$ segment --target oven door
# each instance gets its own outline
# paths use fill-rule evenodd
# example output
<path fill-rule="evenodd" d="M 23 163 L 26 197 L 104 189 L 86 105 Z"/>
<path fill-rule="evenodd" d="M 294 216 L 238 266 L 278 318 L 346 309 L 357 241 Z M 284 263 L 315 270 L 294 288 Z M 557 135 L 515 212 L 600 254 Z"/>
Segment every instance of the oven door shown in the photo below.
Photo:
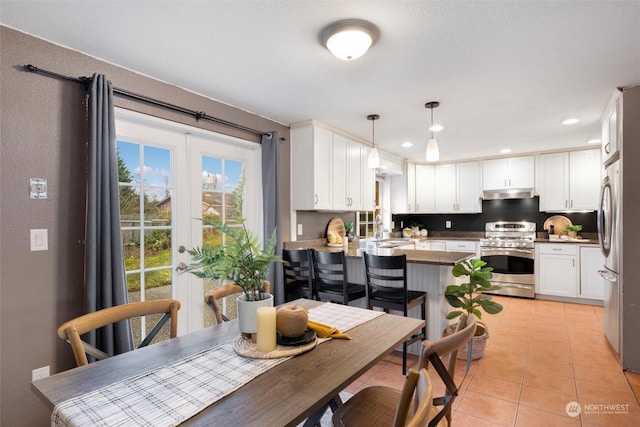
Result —
<path fill-rule="evenodd" d="M 534 249 L 498 248 L 481 248 L 481 259 L 487 263 L 487 266 L 493 268 L 493 273 L 491 281 L 494 285 L 501 286 L 500 290 L 490 292 L 495 294 L 533 298 L 535 297 L 534 263 Z"/>

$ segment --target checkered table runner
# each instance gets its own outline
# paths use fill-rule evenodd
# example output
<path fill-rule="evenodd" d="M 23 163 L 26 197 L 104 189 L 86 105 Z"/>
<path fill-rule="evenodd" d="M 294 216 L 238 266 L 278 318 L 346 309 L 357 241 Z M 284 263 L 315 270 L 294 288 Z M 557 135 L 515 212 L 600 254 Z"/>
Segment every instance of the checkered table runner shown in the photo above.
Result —
<path fill-rule="evenodd" d="M 233 349 L 232 340 L 212 348 L 170 364 L 68 400 L 56 405 L 51 416 L 51 426 L 175 426 L 195 415 L 208 406 L 239 388 L 267 370 L 289 359 L 251 359 L 238 356 Z M 328 303 L 309 310 L 309 318 L 336 327 L 344 332 L 384 313 Z"/>

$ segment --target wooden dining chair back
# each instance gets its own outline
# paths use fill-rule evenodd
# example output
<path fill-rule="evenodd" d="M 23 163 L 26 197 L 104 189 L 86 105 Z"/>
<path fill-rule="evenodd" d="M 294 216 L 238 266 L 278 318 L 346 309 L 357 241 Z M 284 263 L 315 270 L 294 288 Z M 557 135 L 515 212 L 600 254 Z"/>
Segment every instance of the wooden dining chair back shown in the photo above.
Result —
<path fill-rule="evenodd" d="M 222 308 L 220 306 L 219 300 L 234 294 L 239 294 L 243 292 L 243 287 L 233 283 L 228 283 L 210 290 L 205 293 L 204 300 L 206 304 L 210 307 L 214 314 L 217 323 L 220 324 L 230 320 L 223 312 Z M 270 281 L 264 281 L 264 289 L 265 293 L 270 293 Z"/>
<path fill-rule="evenodd" d="M 62 339 L 70 343 L 76 362 L 77 366 L 88 365 L 88 354 L 100 360 L 110 357 L 111 355 L 82 340 L 80 336 L 89 332 L 120 321 L 155 314 L 162 314 L 162 316 L 137 348 L 148 346 L 168 320 L 171 320 L 169 334 L 171 339 L 177 336 L 178 311 L 180 307 L 180 302 L 176 300 L 162 299 L 119 305 L 89 313 L 68 321 L 61 325 L 57 330 L 57 335 Z"/>
<path fill-rule="evenodd" d="M 400 312 L 406 317 L 411 309 L 420 306 L 420 316 L 425 323 L 421 329 L 403 343 L 403 376 L 406 372 L 407 346 L 419 341 L 426 339 L 426 303 L 427 293 L 422 291 L 409 290 L 407 282 L 407 271 L 406 254 L 389 256 L 381 256 L 365 253 L 364 260 L 367 283 L 365 289 L 367 306 L 370 310 L 377 306 L 387 312 L 391 310 Z"/>
<path fill-rule="evenodd" d="M 412 368 L 407 375 L 401 391 L 394 388 L 385 386 L 372 386 L 361 390 L 352 397 L 335 411 L 332 420 L 334 426 L 347 427 L 366 427 L 374 425 L 382 425 L 398 427 L 426 427 L 432 414 L 433 402 L 433 390 L 429 375 L 426 369 L 418 371 Z"/>
<path fill-rule="evenodd" d="M 311 249 L 301 249 L 299 250 L 283 250 L 283 263 L 284 281 L 285 303 L 300 298 L 315 299 L 315 288 L 314 290 Z"/>
<path fill-rule="evenodd" d="M 477 325 L 477 317 L 463 314 L 460 318 L 453 334 L 446 336 L 432 342 L 428 341 L 423 341 L 423 348 L 420 355 L 418 367 L 421 369 L 428 369 L 431 364 L 444 384 L 445 388 L 445 395 L 441 397 L 434 399 L 434 407 L 443 406 L 432 420 L 434 426 L 444 417 L 451 426 L 451 413 L 453 402 L 457 396 L 460 384 L 456 384 L 455 379 L 455 371 L 458 349 L 471 341 L 475 333 Z M 468 370 L 471 359 L 467 356 L 467 370 Z M 471 351 L 471 343 L 468 350 Z"/>
<path fill-rule="evenodd" d="M 365 286 L 360 284 L 349 283 L 348 278 L 348 272 L 345 251 L 331 252 L 312 250 L 314 281 L 317 299 L 323 301 L 327 301 L 347 305 L 351 301 L 365 297 Z"/>

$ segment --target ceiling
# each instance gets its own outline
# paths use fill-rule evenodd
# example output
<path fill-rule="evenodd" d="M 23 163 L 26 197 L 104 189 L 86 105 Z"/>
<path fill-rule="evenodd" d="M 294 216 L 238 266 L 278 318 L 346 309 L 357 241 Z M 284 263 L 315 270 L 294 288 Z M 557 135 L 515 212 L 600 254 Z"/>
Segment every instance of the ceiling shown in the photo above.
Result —
<path fill-rule="evenodd" d="M 599 117 L 615 87 L 640 85 L 640 1 L 338 1 L 312 0 L 230 1 L 2 1 L 0 19 L 3 24 L 288 125 L 313 118 L 367 141 L 372 140 L 372 127 L 366 116 L 373 113 L 382 116 L 375 124 L 375 143 L 381 150 L 423 163 L 430 119 L 425 102 L 440 101 L 440 107 L 434 110 L 434 121 L 446 128 L 435 135 L 440 145 L 441 161 L 500 156 L 499 149 L 510 148 L 513 154 L 581 147 L 590 139 L 599 138 Z M 319 35 L 324 26 L 345 18 L 367 19 L 379 28 L 380 38 L 364 56 L 354 61 L 340 61 L 319 43 Z M 559 123 L 567 117 L 580 118 L 580 123 L 567 127 Z M 407 150 L 399 145 L 408 140 L 415 144 Z"/>

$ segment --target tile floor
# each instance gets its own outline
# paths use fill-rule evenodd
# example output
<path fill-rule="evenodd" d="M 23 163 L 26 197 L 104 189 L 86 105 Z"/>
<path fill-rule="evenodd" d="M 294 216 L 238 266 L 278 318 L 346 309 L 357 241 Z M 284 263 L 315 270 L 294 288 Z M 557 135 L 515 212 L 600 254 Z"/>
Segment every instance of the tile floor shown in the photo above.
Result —
<path fill-rule="evenodd" d="M 640 406 L 637 399 L 640 394 L 640 375 L 622 372 L 619 365 L 602 332 L 602 307 L 537 300 L 503 297 L 493 297 L 505 307 L 498 315 L 483 315 L 482 321 L 487 325 L 490 335 L 483 358 L 472 363 L 454 405 L 452 424 L 459 427 L 508 426 L 640 426 Z M 401 373 L 402 354 L 395 351 L 345 390 L 352 393 L 371 385 L 383 384 L 401 388 L 404 378 Z M 566 408 L 570 402 L 579 402 L 580 414 L 574 417 L 567 415 Z M 464 375 L 466 363 L 459 359 L 456 371 L 456 380 L 458 384 Z M 606 405 L 616 405 L 620 413 L 613 413 Z M 434 381 L 434 390 L 442 392 L 443 386 Z M 412 357 L 409 366 L 417 365 L 417 357 Z"/>

